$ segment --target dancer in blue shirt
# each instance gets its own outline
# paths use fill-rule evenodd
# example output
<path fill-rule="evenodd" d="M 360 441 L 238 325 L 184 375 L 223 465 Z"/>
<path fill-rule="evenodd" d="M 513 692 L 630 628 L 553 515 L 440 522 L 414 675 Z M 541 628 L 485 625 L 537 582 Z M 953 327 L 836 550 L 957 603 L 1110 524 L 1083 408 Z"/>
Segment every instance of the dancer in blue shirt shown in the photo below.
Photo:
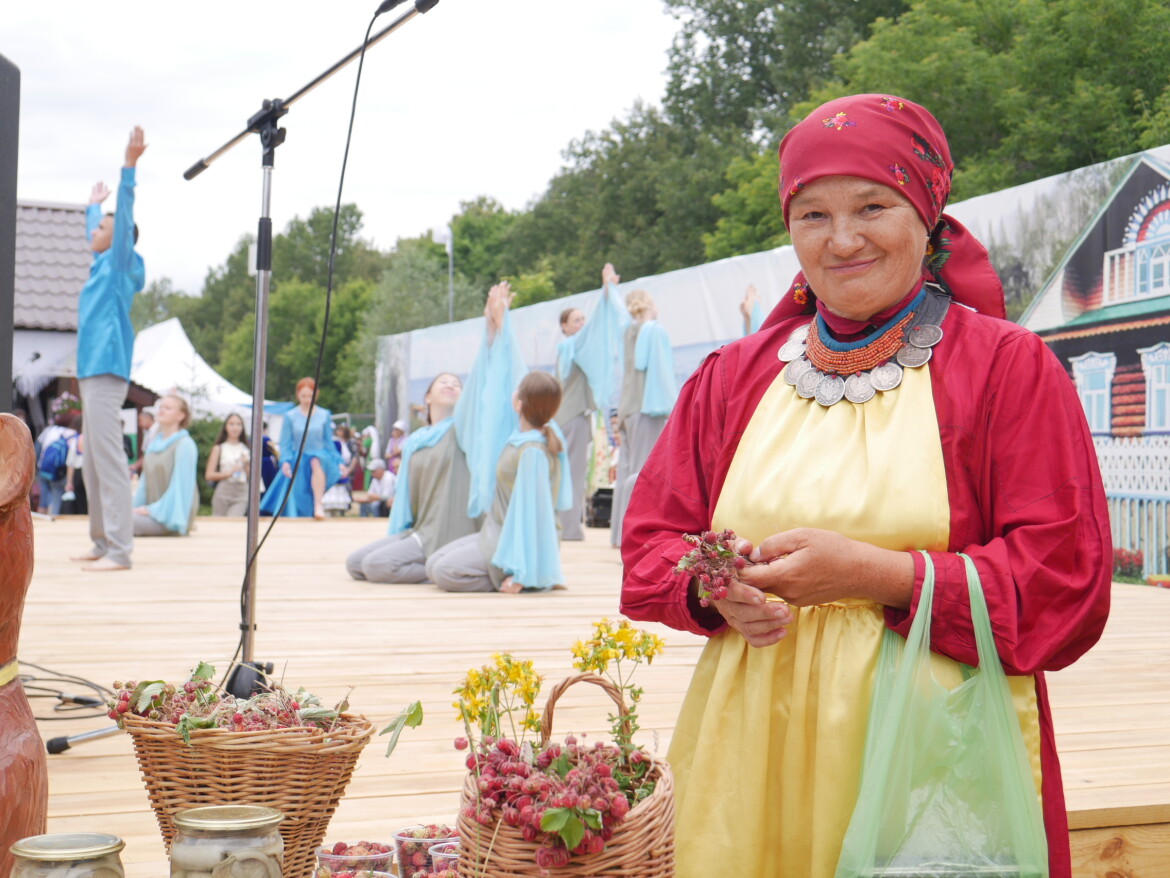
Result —
<path fill-rule="evenodd" d="M 136 164 L 146 147 L 142 128 L 135 126 L 129 138 L 118 191 L 116 213 L 103 215 L 100 206 L 111 191 L 101 181 L 94 186 L 86 214 L 86 232 L 95 257 L 79 300 L 77 367 L 84 422 L 85 450 L 83 470 L 89 501 L 91 549 L 72 560 L 87 562 L 83 570 L 104 571 L 130 568 L 133 543 L 133 529 L 129 478 L 122 438 L 123 429 L 120 413 L 128 390 L 134 335 L 129 315 L 134 295 L 145 286 L 144 259 L 134 250 L 138 235 L 133 216 Z"/>

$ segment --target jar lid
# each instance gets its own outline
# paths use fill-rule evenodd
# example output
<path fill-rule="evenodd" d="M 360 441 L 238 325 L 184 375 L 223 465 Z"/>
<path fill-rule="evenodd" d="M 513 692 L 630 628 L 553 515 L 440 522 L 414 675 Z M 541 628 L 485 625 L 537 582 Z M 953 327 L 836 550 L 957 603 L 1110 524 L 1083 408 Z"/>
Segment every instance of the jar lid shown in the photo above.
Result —
<path fill-rule="evenodd" d="M 238 831 L 271 828 L 280 823 L 283 818 L 282 812 L 272 807 L 245 805 L 230 805 L 228 806 L 208 806 L 186 809 L 175 814 L 172 819 L 176 828 L 187 830 L 212 831 Z"/>
<path fill-rule="evenodd" d="M 63 833 L 33 836 L 22 839 L 11 846 L 10 851 L 13 855 L 27 860 L 56 861 L 94 859 L 105 855 L 119 853 L 126 845 L 120 837 L 99 833 Z"/>

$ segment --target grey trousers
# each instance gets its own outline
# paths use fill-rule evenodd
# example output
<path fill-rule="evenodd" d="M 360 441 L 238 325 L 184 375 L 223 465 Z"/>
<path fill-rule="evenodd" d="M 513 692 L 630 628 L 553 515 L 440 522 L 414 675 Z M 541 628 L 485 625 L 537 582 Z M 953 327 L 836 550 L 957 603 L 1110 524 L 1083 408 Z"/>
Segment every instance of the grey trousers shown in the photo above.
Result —
<path fill-rule="evenodd" d="M 346 560 L 346 568 L 352 578 L 376 583 L 399 584 L 423 583 L 428 581 L 425 566 L 426 558 L 421 543 L 410 531 L 383 538 L 360 548 L 349 555 Z"/>
<path fill-rule="evenodd" d="M 148 515 L 136 514 L 133 514 L 133 532 L 135 536 L 151 537 L 156 536 L 178 536 L 179 534 L 175 531 L 171 531 L 162 524 Z"/>
<path fill-rule="evenodd" d="M 573 495 L 573 504 L 571 508 L 559 512 L 562 531 L 562 540 L 584 540 L 584 534 L 582 525 L 584 513 L 589 450 L 592 439 L 592 414 L 581 414 L 560 425 L 565 436 Z"/>
<path fill-rule="evenodd" d="M 450 592 L 492 592 L 496 590 L 489 575 L 487 563 L 479 546 L 479 533 L 464 536 L 440 548 L 426 560 L 426 577 L 442 590 Z"/>
<path fill-rule="evenodd" d="M 248 486 L 246 481 L 238 481 L 231 479 L 217 481 L 212 498 L 212 516 L 245 516 L 247 512 Z"/>
<path fill-rule="evenodd" d="M 625 425 L 611 511 L 611 545 L 620 546 L 624 515 L 630 501 L 638 475 L 651 453 L 666 424 L 667 416 L 649 416 L 640 413 L 627 417 Z"/>
<path fill-rule="evenodd" d="M 107 374 L 79 379 L 83 418 L 83 471 L 88 499 L 90 532 L 94 556 L 106 558 L 120 565 L 130 566 L 133 541 L 132 501 L 127 462 L 123 445 L 123 429 L 120 413 L 128 388 L 128 381 L 117 376 Z"/>

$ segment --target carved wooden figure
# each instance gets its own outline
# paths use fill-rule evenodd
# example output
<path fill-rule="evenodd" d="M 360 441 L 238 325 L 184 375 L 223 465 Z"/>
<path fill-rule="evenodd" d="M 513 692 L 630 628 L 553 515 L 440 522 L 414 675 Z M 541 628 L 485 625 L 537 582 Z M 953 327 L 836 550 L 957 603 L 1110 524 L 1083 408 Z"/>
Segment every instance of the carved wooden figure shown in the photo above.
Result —
<path fill-rule="evenodd" d="M 33 541 L 29 499 L 30 488 L 35 472 L 33 444 L 28 428 L 16 417 L 0 412 L 0 876 L 7 876 L 12 868 L 11 845 L 20 838 L 45 833 L 48 787 L 46 752 L 17 672 L 17 651 L 23 606 L 33 569 Z"/>

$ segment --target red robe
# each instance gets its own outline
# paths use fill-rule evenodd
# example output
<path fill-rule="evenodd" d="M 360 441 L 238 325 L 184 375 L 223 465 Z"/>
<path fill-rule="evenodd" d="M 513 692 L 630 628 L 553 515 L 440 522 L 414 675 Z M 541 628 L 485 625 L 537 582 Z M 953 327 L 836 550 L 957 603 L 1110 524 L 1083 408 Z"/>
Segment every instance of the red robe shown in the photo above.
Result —
<path fill-rule="evenodd" d="M 1015 324 L 976 314 L 956 304 L 949 311 L 929 365 L 950 501 L 950 552 L 932 552 L 936 578 L 930 636 L 932 649 L 957 661 L 977 665 L 976 649 L 961 551 L 972 557 L 980 574 L 1001 661 L 1007 674 L 1035 674 L 1041 733 L 1042 792 L 1052 878 L 1071 875 L 1066 808 L 1043 672 L 1067 667 L 1097 642 L 1107 620 L 1111 583 L 1112 542 L 1106 502 L 1094 448 L 1074 386 L 1058 360 L 1038 337 Z M 662 436 L 640 474 L 625 520 L 622 549 L 625 570 L 620 610 L 631 619 L 656 621 L 693 633 L 712 635 L 688 610 L 687 579 L 672 570 L 689 547 L 679 536 L 709 528 L 726 474 L 754 409 L 783 366 L 775 352 L 804 318 L 787 320 L 711 353 L 685 386 Z M 885 609 L 886 625 L 905 637 L 915 614 L 925 569 L 923 559 L 915 552 L 915 589 L 911 610 Z M 914 479 L 914 460 L 890 462 L 905 467 L 906 479 Z"/>

